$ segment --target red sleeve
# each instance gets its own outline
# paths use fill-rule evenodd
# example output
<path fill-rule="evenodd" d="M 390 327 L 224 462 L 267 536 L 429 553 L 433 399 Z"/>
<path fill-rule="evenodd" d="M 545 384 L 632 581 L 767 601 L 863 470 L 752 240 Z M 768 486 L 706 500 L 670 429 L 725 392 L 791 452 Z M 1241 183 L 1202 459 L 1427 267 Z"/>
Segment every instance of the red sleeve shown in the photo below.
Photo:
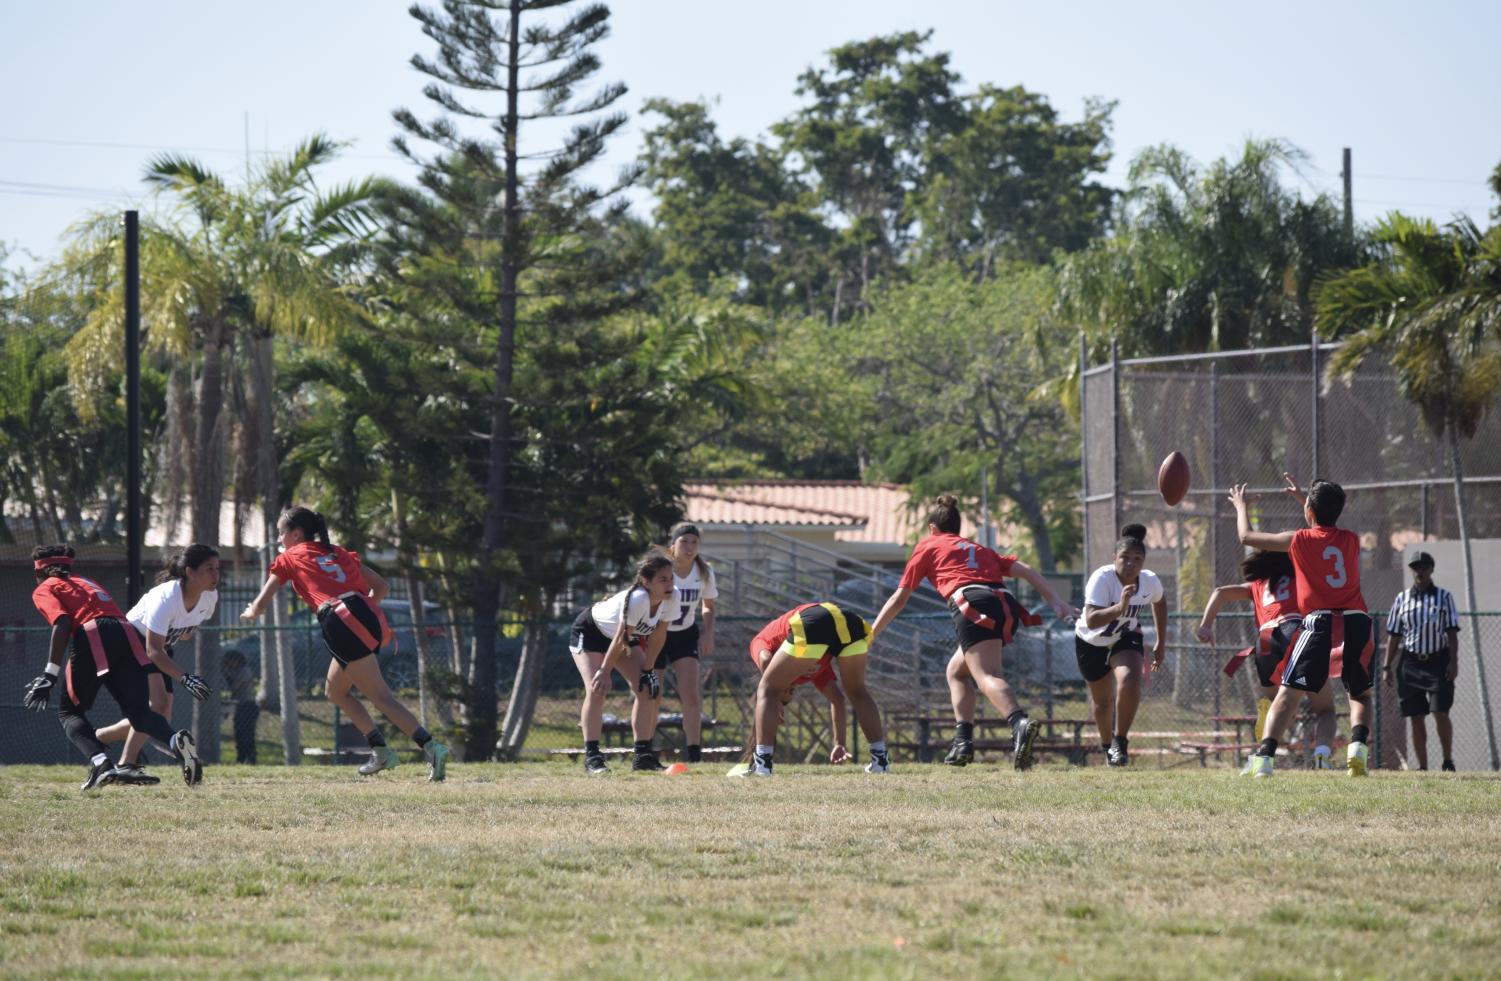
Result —
<path fill-rule="evenodd" d="M 293 578 L 291 561 L 286 552 L 277 555 L 270 565 L 269 573 L 284 581 L 289 581 Z"/>
<path fill-rule="evenodd" d="M 1004 578 L 1013 576 L 1012 569 L 1018 560 L 1017 555 L 1013 554 L 1012 555 L 998 556 L 998 560 L 1000 569 L 1000 577 Z"/>
<path fill-rule="evenodd" d="M 44 582 L 36 587 L 32 595 L 34 605 L 49 624 L 55 624 L 61 617 L 71 615 L 71 611 L 64 607 L 50 587 L 50 582 Z"/>
<path fill-rule="evenodd" d="M 925 541 L 919 543 L 915 548 L 906 565 L 899 583 L 899 588 L 912 590 L 918 588 L 930 574 L 932 552 Z"/>
<path fill-rule="evenodd" d="M 837 679 L 831 658 L 827 658 L 820 661 L 818 668 L 809 680 L 814 687 L 820 690 Z"/>

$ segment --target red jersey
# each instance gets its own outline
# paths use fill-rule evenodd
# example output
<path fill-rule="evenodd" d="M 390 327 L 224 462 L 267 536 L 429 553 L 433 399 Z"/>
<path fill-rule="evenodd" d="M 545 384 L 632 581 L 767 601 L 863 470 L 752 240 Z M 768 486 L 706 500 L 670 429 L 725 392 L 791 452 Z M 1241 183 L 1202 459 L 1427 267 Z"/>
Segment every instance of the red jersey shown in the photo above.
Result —
<path fill-rule="evenodd" d="M 84 577 L 74 575 L 67 577 L 51 576 L 37 585 L 32 595 L 33 603 L 49 624 L 54 624 L 64 616 L 72 617 L 74 629 L 93 620 L 104 617 L 112 617 L 124 622 L 126 618 L 108 592 L 95 582 Z"/>
<path fill-rule="evenodd" d="M 758 652 L 765 649 L 774 655 L 786 640 L 791 630 L 790 623 L 792 617 L 802 611 L 820 605 L 815 603 L 807 603 L 795 607 L 768 624 L 755 636 L 749 647 L 750 659 L 759 667 Z M 835 679 L 835 671 L 832 664 L 832 657 L 827 655 L 819 660 L 815 668 L 794 680 L 793 685 L 808 683 L 820 688 Z"/>
<path fill-rule="evenodd" d="M 1299 612 L 1305 614 L 1319 610 L 1367 610 L 1360 586 L 1359 537 L 1347 529 L 1321 526 L 1297 530 L 1288 551 L 1296 572 L 1296 590 Z"/>
<path fill-rule="evenodd" d="M 271 574 L 291 583 L 296 592 L 308 606 L 316 610 L 324 603 L 351 592 L 366 595 L 370 590 L 362 574 L 359 554 L 336 546 L 325 546 L 320 543 L 300 542 L 290 547 L 273 561 L 270 567 Z"/>
<path fill-rule="evenodd" d="M 942 532 L 925 537 L 915 548 L 905 568 L 899 584 L 900 588 L 915 589 L 926 579 L 930 581 L 945 600 L 961 586 L 971 583 L 998 583 L 1009 574 L 1017 556 L 1002 556 L 989 548 L 955 534 Z"/>
<path fill-rule="evenodd" d="M 1250 581 L 1246 585 L 1251 594 L 1257 627 L 1276 622 L 1288 616 L 1296 616 L 1300 614 L 1296 593 L 1295 577 L 1285 575 L 1278 577 L 1275 581 L 1265 580 Z"/>

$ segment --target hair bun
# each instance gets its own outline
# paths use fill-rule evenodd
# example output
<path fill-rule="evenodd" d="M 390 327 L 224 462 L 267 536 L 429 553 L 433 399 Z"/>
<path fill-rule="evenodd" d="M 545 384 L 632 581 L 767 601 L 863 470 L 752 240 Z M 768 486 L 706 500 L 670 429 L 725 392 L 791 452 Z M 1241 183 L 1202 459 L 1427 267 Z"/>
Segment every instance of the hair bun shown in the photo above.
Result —
<path fill-rule="evenodd" d="M 951 494 L 940 494 L 935 499 L 935 503 L 938 507 L 951 508 L 957 508 L 958 504 L 957 498 Z"/>
<path fill-rule="evenodd" d="M 1145 526 L 1139 523 L 1131 523 L 1123 526 L 1120 530 L 1121 537 L 1126 538 L 1135 539 L 1145 542 L 1146 535 L 1147 531 Z"/>

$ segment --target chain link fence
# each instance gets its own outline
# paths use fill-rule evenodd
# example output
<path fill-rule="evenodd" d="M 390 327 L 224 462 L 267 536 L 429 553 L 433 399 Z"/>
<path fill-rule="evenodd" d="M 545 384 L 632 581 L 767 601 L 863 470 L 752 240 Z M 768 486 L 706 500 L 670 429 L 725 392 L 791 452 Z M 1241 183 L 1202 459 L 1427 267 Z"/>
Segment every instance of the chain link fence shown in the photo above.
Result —
<path fill-rule="evenodd" d="M 1280 491 L 1282 472 L 1290 472 L 1303 485 L 1316 476 L 1341 482 L 1349 497 L 1339 524 L 1360 534 L 1363 595 L 1373 609 L 1386 607 L 1409 582 L 1403 556 L 1420 547 L 1439 554 L 1439 545 L 1460 538 L 1447 445 L 1432 435 L 1415 407 L 1403 398 L 1391 368 L 1372 359 L 1352 379 L 1333 378 L 1328 369 L 1337 344 L 1303 346 L 1159 358 L 1118 359 L 1094 367 L 1081 364 L 1082 460 L 1086 571 L 1110 562 L 1121 525 L 1135 520 L 1148 527 L 1148 567 L 1162 577 L 1172 607 L 1187 614 L 1201 610 L 1215 585 L 1242 582 L 1234 510 L 1227 500 L 1229 486 L 1246 481 L 1259 496 L 1251 510 L 1257 529 L 1280 530 L 1303 526 L 1301 502 Z M 1461 640 L 1461 673 L 1453 714 L 1461 768 L 1496 768 L 1495 730 L 1501 728 L 1491 691 L 1501 678 L 1501 647 L 1488 613 L 1465 613 Z M 1474 439 L 1461 444 L 1469 524 L 1477 564 L 1478 606 L 1501 607 L 1501 582 L 1481 571 L 1501 561 L 1501 476 L 1501 414 L 1491 413 Z M 1157 466 L 1174 449 L 1188 458 L 1195 487 L 1178 507 L 1166 507 L 1156 488 Z M 1466 608 L 1460 563 L 1443 559 L 1435 578 Z M 1207 654 L 1191 680 L 1175 679 L 1175 687 L 1204 690 L 1217 667 Z M 1199 656 L 1181 647 L 1184 665 Z M 1189 623 L 1178 635 L 1190 640 Z"/>

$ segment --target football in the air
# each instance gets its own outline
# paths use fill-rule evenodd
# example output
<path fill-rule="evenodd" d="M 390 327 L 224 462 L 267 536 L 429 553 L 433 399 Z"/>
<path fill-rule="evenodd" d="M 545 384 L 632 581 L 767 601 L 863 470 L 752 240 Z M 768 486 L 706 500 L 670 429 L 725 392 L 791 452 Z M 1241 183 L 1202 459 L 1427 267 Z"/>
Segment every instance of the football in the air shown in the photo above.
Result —
<path fill-rule="evenodd" d="M 1159 491 L 1165 503 L 1170 506 L 1176 506 L 1184 497 L 1190 488 L 1191 476 L 1189 465 L 1185 457 L 1179 451 L 1173 451 L 1163 461 L 1159 469 L 1157 480 Z"/>

